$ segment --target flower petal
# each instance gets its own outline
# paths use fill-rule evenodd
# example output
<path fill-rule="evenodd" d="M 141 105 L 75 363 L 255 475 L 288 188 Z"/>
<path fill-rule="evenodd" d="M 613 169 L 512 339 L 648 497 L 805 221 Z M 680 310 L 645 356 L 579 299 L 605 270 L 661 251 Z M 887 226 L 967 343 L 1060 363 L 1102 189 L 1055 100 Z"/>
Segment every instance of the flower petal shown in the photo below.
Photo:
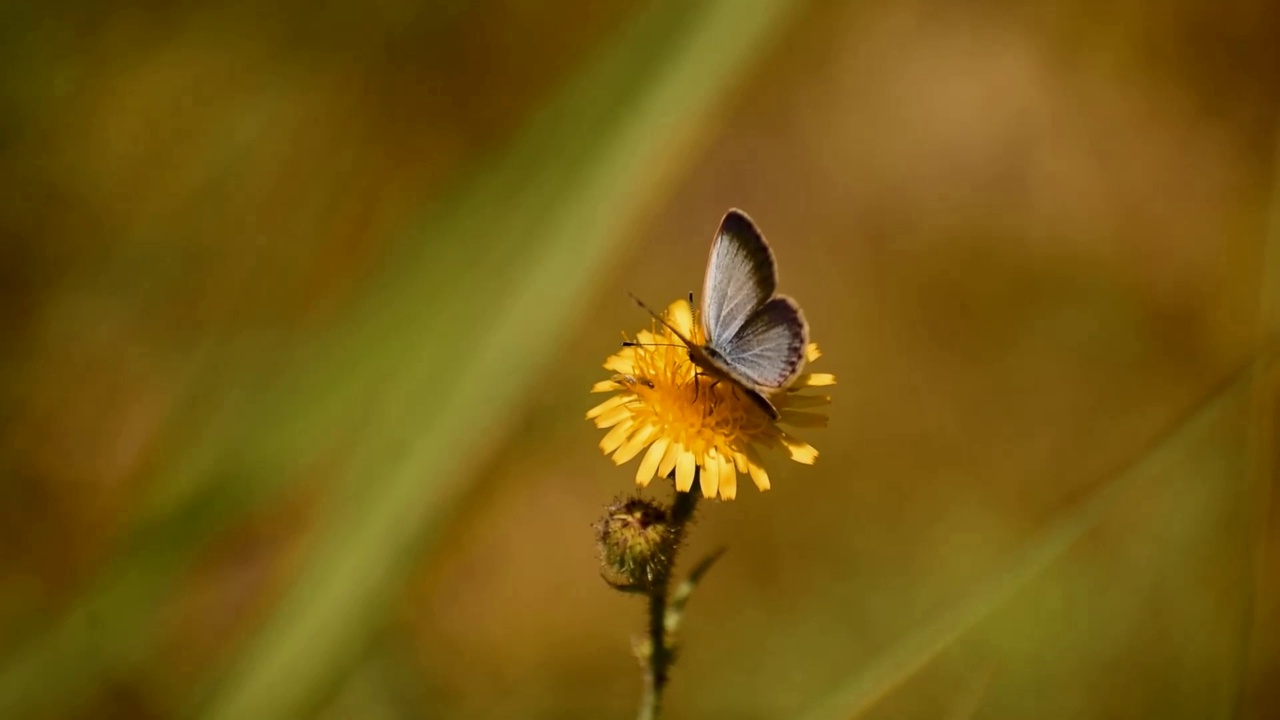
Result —
<path fill-rule="evenodd" d="M 754 483 L 760 491 L 766 491 L 771 488 L 768 474 L 763 465 L 760 456 L 754 447 L 748 446 L 746 453 L 748 462 L 748 471 L 751 478 Z"/>
<path fill-rule="evenodd" d="M 608 392 L 621 389 L 624 387 L 614 380 L 610 379 L 597 382 L 591 388 L 590 392 L 595 393 Z"/>
<path fill-rule="evenodd" d="M 649 447 L 639 465 L 636 475 L 636 483 L 645 488 L 653 479 L 661 461 L 665 454 L 670 443 L 669 438 L 660 435 Z"/>
<path fill-rule="evenodd" d="M 657 428 L 651 424 L 645 424 L 636 431 L 617 451 L 613 457 L 615 464 L 621 465 L 632 459 L 651 442 L 653 435 L 657 433 Z"/>
<path fill-rule="evenodd" d="M 831 404 L 831 395 L 813 395 L 794 393 L 789 393 L 784 396 L 783 403 L 786 407 L 797 408 L 809 408 L 825 406 Z"/>
<path fill-rule="evenodd" d="M 733 462 L 728 458 L 721 457 L 719 464 L 720 475 L 719 480 L 719 493 L 721 498 L 725 500 L 733 500 L 736 496 L 736 481 L 737 473 Z"/>
<path fill-rule="evenodd" d="M 714 448 L 706 453 L 702 460 L 702 469 L 699 475 L 699 481 L 703 497 L 708 498 L 713 498 L 718 494 L 720 474 L 720 457 Z"/>
<path fill-rule="evenodd" d="M 617 425 L 611 429 L 599 443 L 599 447 L 606 455 L 611 454 L 626 441 L 632 429 L 635 425 L 634 421 L 629 419 Z"/>
<path fill-rule="evenodd" d="M 630 355 L 625 356 L 620 353 L 611 356 L 605 361 L 604 368 L 618 374 L 628 375 L 634 373 L 635 369 L 635 365 L 634 358 Z"/>
<path fill-rule="evenodd" d="M 805 358 L 807 362 L 813 362 L 820 358 L 822 355 L 817 343 L 809 343 L 805 349 Z"/>
<path fill-rule="evenodd" d="M 593 419 L 613 409 L 623 405 L 635 397 L 629 393 L 613 396 L 589 410 L 586 415 L 586 419 Z"/>
<path fill-rule="evenodd" d="M 633 411 L 628 407 L 624 406 L 615 408 L 595 419 L 596 426 L 601 429 L 609 428 L 628 418 L 633 417 Z"/>
<path fill-rule="evenodd" d="M 814 387 L 827 386 L 835 384 L 836 380 L 834 375 L 830 373 L 803 373 L 793 383 L 792 388 L 797 389 L 807 387 Z"/>
<path fill-rule="evenodd" d="M 676 490 L 684 492 L 688 492 L 691 488 L 695 476 L 696 460 L 692 452 L 685 450 L 678 454 L 676 462 Z"/>
<path fill-rule="evenodd" d="M 818 451 L 811 445 L 786 434 L 783 434 L 779 439 L 789 453 L 792 460 L 800 463 L 810 465 L 814 464 L 818 455 Z"/>
<path fill-rule="evenodd" d="M 678 442 L 671 442 L 668 447 L 661 460 L 658 467 L 657 475 L 665 478 L 671 474 L 676 466 L 678 458 L 683 451 L 682 445 Z"/>
<path fill-rule="evenodd" d="M 682 299 L 678 299 L 670 304 L 665 312 L 666 319 L 682 333 L 686 336 L 692 338 L 694 326 L 691 308 L 686 300 Z"/>

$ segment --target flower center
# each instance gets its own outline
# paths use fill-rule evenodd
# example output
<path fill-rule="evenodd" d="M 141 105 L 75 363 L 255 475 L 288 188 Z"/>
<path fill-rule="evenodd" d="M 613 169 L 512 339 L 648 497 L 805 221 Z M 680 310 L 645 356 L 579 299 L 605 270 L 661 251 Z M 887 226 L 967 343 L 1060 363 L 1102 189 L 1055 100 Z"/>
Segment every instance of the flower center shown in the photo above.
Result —
<path fill-rule="evenodd" d="M 752 400 L 730 380 L 712 377 L 697 368 L 688 358 L 684 348 L 653 347 L 640 349 L 636 358 L 639 371 L 651 381 L 651 385 L 637 385 L 634 390 L 652 416 L 653 421 L 667 430 L 665 434 L 677 438 L 681 444 L 690 449 L 716 447 L 726 450 L 737 440 L 763 431 L 768 424 L 768 419 Z"/>

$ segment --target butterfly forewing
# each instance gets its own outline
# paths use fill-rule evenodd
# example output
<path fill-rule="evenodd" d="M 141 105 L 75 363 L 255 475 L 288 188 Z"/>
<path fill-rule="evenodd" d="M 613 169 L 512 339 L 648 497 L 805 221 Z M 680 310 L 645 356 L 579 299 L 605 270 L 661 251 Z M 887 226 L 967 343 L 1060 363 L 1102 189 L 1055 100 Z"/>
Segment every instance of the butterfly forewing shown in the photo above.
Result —
<path fill-rule="evenodd" d="M 705 330 L 707 344 L 718 348 L 731 340 L 757 310 L 773 297 L 776 287 L 776 266 L 770 249 L 753 223 L 744 213 L 735 209 L 728 212 L 723 219 L 712 244 L 703 288 L 702 323 Z"/>
<path fill-rule="evenodd" d="M 723 366 L 739 380 L 754 387 L 771 390 L 783 388 L 793 380 L 802 368 L 808 339 L 807 325 L 797 304 L 789 297 L 779 296 L 770 300 L 750 315 L 735 334 L 725 344 L 715 347 Z"/>

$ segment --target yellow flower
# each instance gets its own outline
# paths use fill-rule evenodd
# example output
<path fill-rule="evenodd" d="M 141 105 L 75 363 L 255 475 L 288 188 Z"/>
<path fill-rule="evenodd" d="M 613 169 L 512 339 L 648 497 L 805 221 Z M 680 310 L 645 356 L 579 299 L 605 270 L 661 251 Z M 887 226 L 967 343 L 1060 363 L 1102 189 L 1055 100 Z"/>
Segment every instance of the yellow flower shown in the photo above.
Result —
<path fill-rule="evenodd" d="M 785 432 L 780 426 L 826 427 L 827 416 L 807 410 L 831 403 L 828 395 L 805 395 L 797 391 L 835 384 L 834 375 L 823 373 L 802 373 L 786 390 L 769 397 L 781 415 L 774 421 L 732 382 L 716 380 L 697 370 L 681 340 L 667 328 L 658 324 L 638 334 L 633 345 L 625 346 L 606 360 L 604 367 L 614 373 L 611 379 L 596 383 L 591 391 L 618 393 L 586 413 L 598 428 L 609 429 L 599 446 L 620 466 L 644 452 L 635 477 L 638 484 L 646 487 L 655 476 L 668 477 L 674 469 L 676 489 L 689 492 L 696 474 L 704 496 L 731 499 L 736 495 L 738 473 L 747 473 L 761 491 L 770 489 L 769 478 L 756 448 L 783 449 L 796 463 L 813 464 L 819 454 L 815 448 Z M 687 302 L 679 299 L 668 307 L 664 317 L 697 344 L 703 342 L 703 331 Z M 815 343 L 806 347 L 806 359 L 811 362 L 821 356 Z"/>

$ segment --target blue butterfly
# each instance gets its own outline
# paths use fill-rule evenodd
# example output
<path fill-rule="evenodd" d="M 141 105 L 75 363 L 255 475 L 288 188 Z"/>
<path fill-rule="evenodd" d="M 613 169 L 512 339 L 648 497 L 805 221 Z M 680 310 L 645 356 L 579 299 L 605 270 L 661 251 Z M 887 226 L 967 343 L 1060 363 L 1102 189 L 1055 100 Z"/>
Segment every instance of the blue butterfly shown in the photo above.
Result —
<path fill-rule="evenodd" d="M 771 249 L 751 219 L 740 210 L 731 209 L 722 220 L 712 243 L 704 282 L 701 315 L 706 344 L 697 344 L 633 296 L 637 303 L 666 326 L 688 346 L 690 358 L 702 370 L 719 380 L 727 380 L 742 390 L 773 419 L 780 415 L 767 396 L 788 386 L 803 368 L 808 337 L 808 326 L 797 303 L 789 297 L 776 294 L 777 268 Z"/>

